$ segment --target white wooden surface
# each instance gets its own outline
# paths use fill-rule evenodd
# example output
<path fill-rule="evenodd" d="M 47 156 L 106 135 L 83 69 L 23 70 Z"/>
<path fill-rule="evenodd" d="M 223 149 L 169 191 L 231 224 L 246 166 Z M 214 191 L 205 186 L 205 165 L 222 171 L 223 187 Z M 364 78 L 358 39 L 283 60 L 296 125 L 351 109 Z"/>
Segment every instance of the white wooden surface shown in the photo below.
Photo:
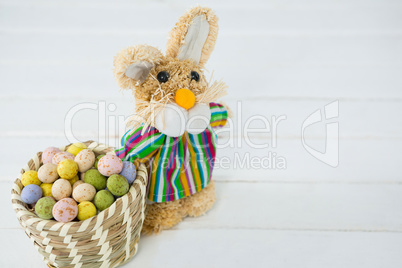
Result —
<path fill-rule="evenodd" d="M 217 167 L 215 172 L 218 200 L 213 210 L 203 217 L 188 219 L 173 229 L 156 236 L 142 237 L 138 254 L 127 267 L 402 267 L 402 173 L 400 169 L 402 158 L 402 15 L 402 2 L 394 0 L 288 1 L 232 0 L 228 1 L 201 1 L 215 9 L 220 18 L 220 34 L 216 48 L 207 67 L 217 79 L 223 79 L 230 87 L 230 94 L 225 100 L 234 110 L 234 137 L 222 132 L 220 142 L 234 141 L 235 147 L 221 149 L 217 156 L 230 160 L 228 167 Z M 145 42 L 164 49 L 167 33 L 180 15 L 193 4 L 186 1 L 130 1 L 82 0 L 62 1 L 0 0 L 0 134 L 2 153 L 0 157 L 0 211 L 2 219 L 0 223 L 0 267 L 44 267 L 38 254 L 19 226 L 10 204 L 11 183 L 19 170 L 34 153 L 51 145 L 60 146 L 67 143 L 64 130 L 64 117 L 74 105 L 85 102 L 115 104 L 116 111 L 105 111 L 108 116 L 128 115 L 134 110 L 130 93 L 119 93 L 111 72 L 113 55 L 124 46 Z M 332 168 L 315 159 L 301 145 L 301 124 L 314 111 L 335 100 L 339 100 L 339 167 Z M 244 136 L 237 126 L 255 114 L 267 117 L 284 115 L 288 118 L 279 124 L 276 149 L 272 147 L 271 133 L 253 133 L 250 139 L 255 143 L 271 143 L 267 149 L 256 149 L 245 143 Z M 114 145 L 121 133 L 117 131 L 98 133 L 98 111 L 85 110 L 74 116 L 73 131 L 79 139 L 105 140 Z M 266 156 L 269 151 L 286 158 L 287 169 L 240 168 L 234 164 L 236 155 Z M 310 145 L 323 149 L 325 142 L 325 124 L 317 124 L 305 131 Z M 242 114 L 237 109 L 238 101 L 242 101 Z M 261 122 L 254 122 L 254 127 L 262 127 Z"/>

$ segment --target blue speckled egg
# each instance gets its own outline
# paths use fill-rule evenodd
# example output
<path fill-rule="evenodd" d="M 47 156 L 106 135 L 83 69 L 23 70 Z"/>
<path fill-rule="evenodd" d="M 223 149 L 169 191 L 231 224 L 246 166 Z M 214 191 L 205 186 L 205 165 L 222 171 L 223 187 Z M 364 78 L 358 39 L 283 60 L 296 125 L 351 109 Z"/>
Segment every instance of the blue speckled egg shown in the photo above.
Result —
<path fill-rule="evenodd" d="M 33 204 L 39 200 L 42 196 L 42 190 L 39 185 L 31 184 L 24 187 L 21 193 L 21 200 L 27 204 Z"/>
<path fill-rule="evenodd" d="M 120 174 L 120 175 L 124 176 L 127 180 L 129 184 L 133 183 L 136 177 L 137 173 L 137 171 L 135 165 L 131 162 L 127 161 L 123 161 L 123 168 Z"/>

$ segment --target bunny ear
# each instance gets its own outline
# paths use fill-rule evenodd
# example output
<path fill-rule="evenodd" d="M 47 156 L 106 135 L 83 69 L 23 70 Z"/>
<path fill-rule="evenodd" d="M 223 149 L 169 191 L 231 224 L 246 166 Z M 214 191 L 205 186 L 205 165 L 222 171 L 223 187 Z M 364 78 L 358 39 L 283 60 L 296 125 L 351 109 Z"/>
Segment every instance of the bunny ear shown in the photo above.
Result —
<path fill-rule="evenodd" d="M 215 45 L 218 32 L 218 19 L 211 9 L 206 7 L 195 7 L 190 10 L 181 17 L 170 33 L 170 37 L 168 41 L 166 55 L 181 60 L 191 59 L 202 68 L 205 65 Z"/>
<path fill-rule="evenodd" d="M 137 83 L 141 83 L 145 81 L 151 69 L 157 64 L 159 64 L 163 57 L 162 53 L 156 48 L 151 46 L 143 45 L 139 45 L 125 48 L 117 54 L 114 59 L 114 74 L 117 82 L 119 86 L 123 89 L 131 89 L 135 87 Z"/>

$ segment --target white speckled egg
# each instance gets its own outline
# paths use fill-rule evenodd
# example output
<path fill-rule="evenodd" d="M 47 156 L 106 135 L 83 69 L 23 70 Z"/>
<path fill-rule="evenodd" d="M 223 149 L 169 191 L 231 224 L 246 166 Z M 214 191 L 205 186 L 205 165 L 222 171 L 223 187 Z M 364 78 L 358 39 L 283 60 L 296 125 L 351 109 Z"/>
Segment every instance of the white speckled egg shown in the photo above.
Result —
<path fill-rule="evenodd" d="M 73 192 L 75 188 L 79 185 L 84 183 L 84 181 L 83 180 L 79 180 L 77 181 L 73 184 L 72 188 Z"/>
<path fill-rule="evenodd" d="M 56 165 L 52 163 L 46 163 L 39 168 L 38 173 L 38 177 L 41 182 L 46 183 L 52 183 L 58 179 L 59 177 L 58 173 L 57 172 L 57 165 Z"/>
<path fill-rule="evenodd" d="M 52 159 L 52 163 L 57 165 L 62 161 L 66 159 L 69 159 L 74 160 L 75 156 L 73 154 L 66 152 L 60 152 L 56 154 L 55 154 Z"/>
<path fill-rule="evenodd" d="M 42 160 L 43 164 L 50 163 L 52 163 L 52 159 L 54 156 L 56 154 L 60 152 L 61 152 L 61 150 L 55 147 L 49 147 L 45 149 L 42 154 Z"/>
<path fill-rule="evenodd" d="M 103 156 L 99 161 L 97 166 L 100 173 L 105 176 L 110 176 L 114 174 L 118 174 L 122 171 L 123 165 L 122 160 L 118 157 L 115 155 L 110 154 Z"/>
<path fill-rule="evenodd" d="M 59 179 L 54 182 L 52 188 L 52 193 L 53 197 L 57 200 L 60 200 L 67 197 L 70 197 L 72 192 L 72 188 L 70 182 L 67 180 L 63 179 Z"/>
<path fill-rule="evenodd" d="M 78 164 L 79 172 L 85 172 L 91 168 L 94 165 L 95 161 L 95 154 L 89 149 L 83 149 L 85 150 L 81 150 L 77 155 L 74 160 Z"/>
<path fill-rule="evenodd" d="M 73 198 L 78 202 L 88 201 L 92 201 L 96 193 L 96 191 L 95 187 L 90 184 L 86 183 L 84 183 L 79 185 L 74 189 L 73 194 Z"/>

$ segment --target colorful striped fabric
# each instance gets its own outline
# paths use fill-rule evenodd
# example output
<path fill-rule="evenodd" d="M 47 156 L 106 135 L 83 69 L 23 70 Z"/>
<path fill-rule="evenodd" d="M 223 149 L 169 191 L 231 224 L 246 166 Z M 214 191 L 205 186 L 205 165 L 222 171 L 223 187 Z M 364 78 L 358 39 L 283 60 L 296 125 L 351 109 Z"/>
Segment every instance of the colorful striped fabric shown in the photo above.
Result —
<path fill-rule="evenodd" d="M 115 151 L 117 155 L 124 160 L 133 161 L 137 159 L 145 160 L 150 162 L 150 170 L 149 174 L 150 178 L 148 186 L 148 200 L 156 202 L 164 202 L 176 200 L 193 194 L 201 190 L 207 186 L 212 176 L 212 172 L 215 160 L 216 150 L 216 135 L 213 128 L 222 126 L 226 123 L 227 117 L 226 109 L 221 105 L 214 103 L 210 103 L 211 115 L 211 119 L 210 126 L 199 134 L 190 134 L 186 132 L 180 137 L 169 137 L 159 132 L 156 128 L 149 127 L 142 136 L 143 126 L 133 132 L 129 131 L 122 137 L 121 144 L 122 148 Z"/>

